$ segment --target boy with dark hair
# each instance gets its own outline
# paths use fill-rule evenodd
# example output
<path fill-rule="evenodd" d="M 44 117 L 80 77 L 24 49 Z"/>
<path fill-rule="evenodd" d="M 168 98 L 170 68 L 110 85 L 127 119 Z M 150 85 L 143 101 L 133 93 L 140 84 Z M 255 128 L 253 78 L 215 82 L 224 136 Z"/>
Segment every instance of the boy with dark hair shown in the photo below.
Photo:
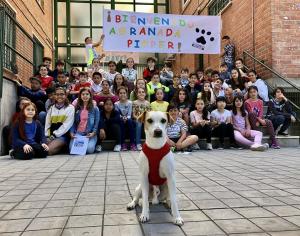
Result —
<path fill-rule="evenodd" d="M 164 66 L 160 73 L 160 80 L 163 85 L 168 86 L 172 83 L 172 79 L 174 74 L 173 75 L 172 67 L 172 63 L 170 62 L 165 62 Z"/>
<path fill-rule="evenodd" d="M 224 82 L 226 82 L 230 80 L 231 79 L 231 75 L 229 71 L 228 70 L 227 64 L 226 63 L 222 63 L 220 66 L 219 71 L 219 75 L 221 79 L 223 79 Z"/>
<path fill-rule="evenodd" d="M 70 85 L 67 81 L 67 78 L 64 73 L 65 72 L 59 71 L 57 77 L 57 81 L 55 85 L 56 89 L 57 87 L 61 87 L 65 89 L 67 94 L 68 95 L 70 91 L 71 86 Z"/>
<path fill-rule="evenodd" d="M 93 41 L 91 37 L 86 37 L 84 41 L 85 41 L 86 56 L 87 64 L 88 68 L 91 64 L 92 65 L 94 58 L 99 58 L 100 61 L 104 56 L 105 58 L 105 54 L 102 54 L 100 57 L 99 55 L 94 48 L 100 46 L 104 38 L 104 34 L 102 34 L 99 41 L 97 43 L 93 43 Z"/>
<path fill-rule="evenodd" d="M 40 79 L 41 83 L 41 89 L 44 90 L 48 88 L 48 87 L 52 87 L 54 84 L 54 80 L 53 82 L 54 78 L 53 77 L 48 75 L 48 73 L 47 66 L 43 64 L 39 66 L 39 75 L 37 76 L 36 77 Z"/>
<path fill-rule="evenodd" d="M 65 64 L 63 60 L 58 60 L 55 65 L 55 68 L 51 75 L 54 79 L 55 82 L 57 82 L 57 80 L 58 72 L 62 72 L 66 74 L 64 71 L 64 68 Z"/>
<path fill-rule="evenodd" d="M 187 68 L 183 68 L 182 70 L 181 68 L 181 73 L 180 77 L 181 81 L 181 85 L 184 89 L 189 83 L 189 69 Z"/>
<path fill-rule="evenodd" d="M 235 52 L 235 48 L 234 44 L 232 44 L 229 36 L 225 35 L 226 36 L 223 36 L 222 40 L 224 44 L 224 48 L 222 53 L 221 56 L 223 60 L 224 64 L 225 62 L 228 68 L 228 71 L 231 72 L 231 71 L 234 66 Z"/>
<path fill-rule="evenodd" d="M 156 59 L 154 57 L 151 57 L 147 58 L 147 66 L 143 71 L 143 78 L 148 82 L 146 83 L 150 82 L 154 74 L 155 73 L 159 73 L 159 72 L 155 64 L 156 63 Z"/>

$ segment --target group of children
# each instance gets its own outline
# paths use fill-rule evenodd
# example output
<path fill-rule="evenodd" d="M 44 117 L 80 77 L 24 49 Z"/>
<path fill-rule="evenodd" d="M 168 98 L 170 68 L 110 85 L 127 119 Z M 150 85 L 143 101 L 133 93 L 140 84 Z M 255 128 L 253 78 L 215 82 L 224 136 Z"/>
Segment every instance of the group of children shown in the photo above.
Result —
<path fill-rule="evenodd" d="M 170 119 L 167 126 L 167 141 L 174 151 L 190 151 L 194 149 L 199 149 L 198 142 L 202 138 L 206 139 L 206 149 L 213 150 L 212 137 L 219 137 L 218 149 L 224 149 L 225 136 L 229 138 L 231 148 L 247 147 L 253 150 L 263 151 L 269 148 L 269 143 L 262 143 L 262 132 L 258 130 L 260 126 L 265 127 L 270 137 L 270 146 L 276 149 L 280 148 L 275 135 L 287 135 L 287 131 L 291 122 L 295 121 L 295 116 L 282 88 L 275 88 L 273 99 L 269 100 L 268 90 L 263 80 L 259 79 L 254 70 L 246 71 L 241 59 L 237 60 L 233 69 L 229 71 L 226 64 L 221 64 L 219 71 L 208 69 L 204 71 L 199 70 L 190 74 L 187 68 L 182 69 L 180 75 L 176 75 L 172 72 L 171 63 L 167 62 L 161 70 L 157 67 L 155 58 L 149 57 L 142 76 L 138 77 L 132 57 L 127 59 L 125 68 L 118 72 L 116 63 L 112 60 L 108 63 L 109 71 L 104 71 L 100 64 L 100 58 L 93 58 L 87 72 L 81 71 L 77 68 L 72 68 L 69 73 L 65 73 L 63 61 L 57 62 L 55 71 L 50 70 L 51 62 L 50 58 L 45 58 L 44 63 L 39 68 L 38 74 L 30 79 L 31 88 L 27 88 L 17 81 L 19 97 L 18 110 L 14 116 L 11 126 L 6 129 L 6 133 L 10 134 L 11 156 L 21 159 L 30 159 L 34 157 L 44 157 L 62 152 L 67 147 L 71 148 L 77 135 L 86 136 L 88 140 L 87 153 L 101 152 L 102 148 L 101 144 L 103 140 L 109 139 L 115 141 L 114 151 L 142 150 L 143 124 L 138 121 L 138 117 L 148 110 L 168 112 Z M 267 104 L 268 108 L 266 118 L 264 114 L 264 108 Z M 130 145 L 126 145 L 125 139 L 129 137 Z"/>

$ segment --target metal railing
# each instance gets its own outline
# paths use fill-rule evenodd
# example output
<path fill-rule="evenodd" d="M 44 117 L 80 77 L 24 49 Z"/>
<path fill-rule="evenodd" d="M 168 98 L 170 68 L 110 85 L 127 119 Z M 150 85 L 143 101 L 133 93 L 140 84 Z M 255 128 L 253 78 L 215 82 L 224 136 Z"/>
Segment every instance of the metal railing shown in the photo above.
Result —
<path fill-rule="evenodd" d="M 20 78 L 26 83 L 29 77 L 33 74 L 35 65 L 34 64 L 34 55 L 33 48 L 35 43 L 33 39 L 25 30 L 16 20 L 15 16 L 9 8 L 0 0 L 0 25 L 1 23 L 0 32 L 0 53 L 1 51 L 0 60 L 0 98 L 2 97 L 4 70 L 7 69 L 15 74 L 19 74 Z"/>
<path fill-rule="evenodd" d="M 270 95 L 273 92 L 276 87 L 284 87 L 284 88 L 286 92 L 286 96 L 289 100 L 293 108 L 297 115 L 297 120 L 300 121 L 300 88 L 295 84 L 291 81 L 287 79 L 280 74 L 276 71 L 267 65 L 262 61 L 258 59 L 247 51 L 243 51 L 243 59 L 245 64 L 246 64 L 248 58 L 252 64 L 253 68 L 255 68 L 256 64 L 260 65 L 262 69 L 266 71 L 270 74 L 270 78 L 263 79 L 268 87 Z M 249 66 L 245 65 L 248 69 L 249 69 Z"/>

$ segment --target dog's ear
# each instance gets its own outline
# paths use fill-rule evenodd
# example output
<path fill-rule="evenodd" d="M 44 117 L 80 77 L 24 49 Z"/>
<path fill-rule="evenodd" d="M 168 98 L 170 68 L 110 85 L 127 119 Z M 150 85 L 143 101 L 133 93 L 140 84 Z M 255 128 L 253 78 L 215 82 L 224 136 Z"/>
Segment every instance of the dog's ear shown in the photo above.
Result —
<path fill-rule="evenodd" d="M 146 114 L 147 112 L 146 111 L 142 113 L 137 119 L 138 122 L 143 123 L 145 122 Z"/>

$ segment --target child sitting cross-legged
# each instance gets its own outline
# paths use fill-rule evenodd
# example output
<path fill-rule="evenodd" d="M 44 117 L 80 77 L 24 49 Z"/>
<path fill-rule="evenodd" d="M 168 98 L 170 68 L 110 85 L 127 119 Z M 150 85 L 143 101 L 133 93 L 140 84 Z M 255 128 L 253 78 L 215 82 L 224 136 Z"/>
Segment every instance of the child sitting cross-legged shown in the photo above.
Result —
<path fill-rule="evenodd" d="M 195 135 L 189 135 L 187 134 L 188 128 L 183 119 L 179 117 L 179 111 L 176 105 L 177 104 L 170 104 L 168 107 L 167 111 L 169 114 L 169 122 L 167 126 L 167 143 L 172 147 L 174 151 L 182 151 L 186 150 L 187 151 L 192 151 L 189 147 L 197 143 L 199 138 Z"/>

